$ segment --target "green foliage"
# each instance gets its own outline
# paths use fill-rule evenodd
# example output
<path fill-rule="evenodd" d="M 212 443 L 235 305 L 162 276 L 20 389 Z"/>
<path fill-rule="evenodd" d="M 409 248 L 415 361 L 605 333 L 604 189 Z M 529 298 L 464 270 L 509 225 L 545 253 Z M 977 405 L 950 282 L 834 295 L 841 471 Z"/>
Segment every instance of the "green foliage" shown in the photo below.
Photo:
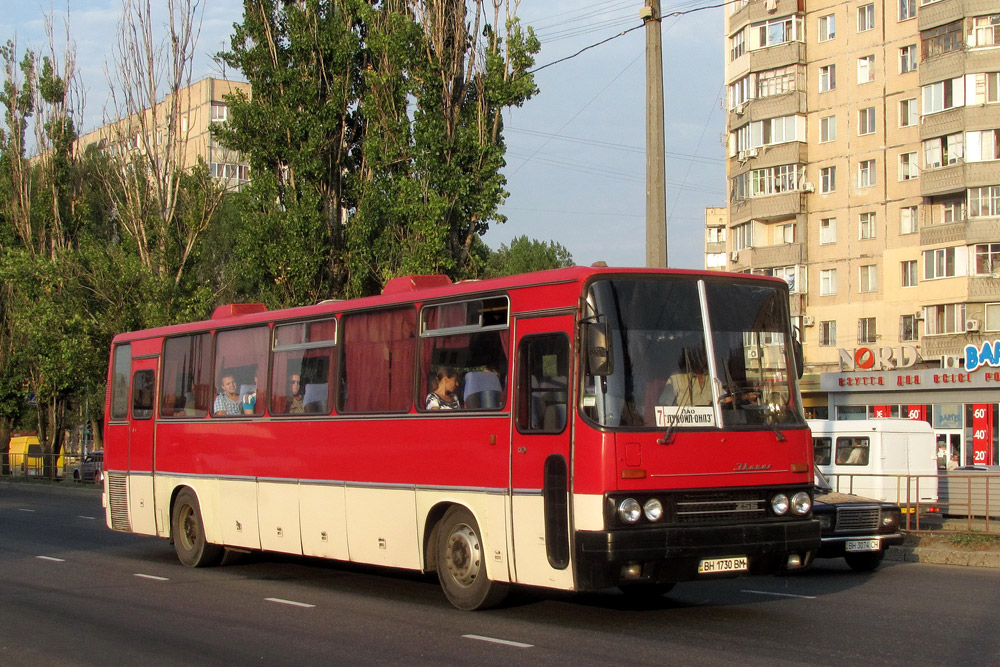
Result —
<path fill-rule="evenodd" d="M 563 246 L 555 241 L 546 242 L 530 239 L 526 236 L 512 238 L 510 245 L 501 244 L 500 248 L 488 255 L 481 277 L 488 278 L 573 266 L 572 254 Z"/>

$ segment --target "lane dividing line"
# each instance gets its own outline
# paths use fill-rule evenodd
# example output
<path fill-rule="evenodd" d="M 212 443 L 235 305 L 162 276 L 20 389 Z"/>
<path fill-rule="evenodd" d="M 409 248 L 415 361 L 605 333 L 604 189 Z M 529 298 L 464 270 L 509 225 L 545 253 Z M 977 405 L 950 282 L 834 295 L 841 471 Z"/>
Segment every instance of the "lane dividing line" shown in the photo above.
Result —
<path fill-rule="evenodd" d="M 534 645 L 514 641 L 484 636 L 470 634 L 462 635 L 463 639 L 464 638 L 493 643 L 519 648 L 530 648 Z"/>
<path fill-rule="evenodd" d="M 817 596 L 801 595 L 767 591 L 749 590 L 742 590 L 741 592 L 745 593 L 783 597 L 806 599 L 815 599 Z"/>
<path fill-rule="evenodd" d="M 19 511 L 26 512 L 33 512 L 37 511 L 35 509 L 23 508 L 19 508 Z"/>
<path fill-rule="evenodd" d="M 55 562 L 65 562 L 65 559 L 55 557 L 45 556 L 36 556 L 37 559 L 45 560 Z"/>
<path fill-rule="evenodd" d="M 267 601 L 293 606 L 305 608 L 313 608 L 317 605 L 312 604 L 277 598 L 265 598 L 266 602 Z"/>
<path fill-rule="evenodd" d="M 95 517 L 91 516 L 88 516 L 78 515 L 77 518 L 88 520 L 95 520 Z"/>
<path fill-rule="evenodd" d="M 134 576 L 140 578 L 148 579 L 158 581 L 169 581 L 169 579 L 165 577 L 139 573 L 135 573 Z"/>

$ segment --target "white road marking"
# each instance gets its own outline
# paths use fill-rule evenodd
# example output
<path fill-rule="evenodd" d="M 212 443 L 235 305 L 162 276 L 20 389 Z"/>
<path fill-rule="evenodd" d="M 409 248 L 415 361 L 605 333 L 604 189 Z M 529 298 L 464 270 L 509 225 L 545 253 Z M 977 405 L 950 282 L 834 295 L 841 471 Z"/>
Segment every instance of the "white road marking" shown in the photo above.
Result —
<path fill-rule="evenodd" d="M 148 579 L 158 581 L 169 581 L 169 578 L 152 575 L 139 573 L 135 573 L 134 576 L 140 578 Z"/>
<path fill-rule="evenodd" d="M 34 512 L 37 510 L 26 508 L 19 508 L 19 511 L 26 512 Z"/>
<path fill-rule="evenodd" d="M 288 600 L 277 598 L 265 598 L 266 601 L 274 602 L 276 603 L 306 608 L 312 608 L 316 605 L 306 603 Z"/>
<path fill-rule="evenodd" d="M 488 642 L 520 648 L 530 648 L 534 645 L 525 643 L 478 635 L 467 634 L 461 636 L 464 638 Z"/>
<path fill-rule="evenodd" d="M 750 590 L 743 590 L 740 592 L 747 593 L 774 596 L 807 599 L 815 599 L 816 596 L 801 595 L 766 591 Z"/>
<path fill-rule="evenodd" d="M 95 518 L 96 517 L 79 515 L 78 514 L 77 518 L 89 520 L 94 520 Z"/>
<path fill-rule="evenodd" d="M 36 556 L 37 559 L 45 560 L 49 561 L 58 562 L 65 562 L 65 559 L 55 557 L 43 556 Z"/>

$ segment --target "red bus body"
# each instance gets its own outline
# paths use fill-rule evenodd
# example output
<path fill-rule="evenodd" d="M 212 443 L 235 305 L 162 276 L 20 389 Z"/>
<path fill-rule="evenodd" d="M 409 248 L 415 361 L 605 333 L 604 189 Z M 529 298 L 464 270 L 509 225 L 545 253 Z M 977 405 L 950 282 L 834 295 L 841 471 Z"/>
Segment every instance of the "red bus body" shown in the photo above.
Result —
<path fill-rule="evenodd" d="M 177 538 L 176 499 L 195 497 L 205 543 L 423 570 L 438 570 L 443 553 L 437 531 L 450 508 L 461 508 L 474 518 L 481 567 L 490 581 L 576 590 L 657 585 L 705 577 L 768 574 L 808 565 L 819 545 L 819 528 L 806 505 L 780 514 L 781 501 L 812 494 L 812 440 L 801 413 L 787 313 L 787 288 L 781 280 L 690 271 L 575 268 L 452 285 L 436 277 L 397 278 L 381 296 L 268 312 L 254 305 L 219 309 L 211 320 L 117 335 L 112 346 L 105 428 L 105 500 L 107 524 L 115 530 Z M 701 345 L 715 365 L 717 406 L 694 408 L 678 398 L 670 409 L 657 387 L 675 360 L 648 351 L 686 337 L 698 341 L 697 326 L 677 334 L 649 327 L 647 311 L 662 307 L 661 321 L 686 308 L 705 327 Z M 433 370 L 447 362 L 464 370 L 463 383 L 471 386 L 473 373 L 494 372 L 501 380 L 498 406 L 429 411 L 422 400 L 433 385 Z M 765 300 L 778 334 L 717 333 L 729 305 L 714 313 L 706 304 L 735 285 Z M 735 382 L 732 369 L 747 375 L 770 355 L 779 360 L 763 371 L 775 402 L 731 424 L 723 386 Z M 220 374 L 255 378 L 255 413 L 223 417 L 204 407 L 219 389 Z M 276 408 L 286 374 L 327 392 L 311 412 L 290 414 Z M 590 344 L 593 321 L 611 333 L 606 348 Z M 587 354 L 608 355 L 609 367 L 591 373 Z M 266 340 L 266 355 L 247 356 L 245 341 Z M 678 415 L 687 412 L 703 426 L 677 425 Z M 702 295 L 700 309 L 680 293 Z M 632 519 L 630 498 L 642 508 L 635 523 Z"/>

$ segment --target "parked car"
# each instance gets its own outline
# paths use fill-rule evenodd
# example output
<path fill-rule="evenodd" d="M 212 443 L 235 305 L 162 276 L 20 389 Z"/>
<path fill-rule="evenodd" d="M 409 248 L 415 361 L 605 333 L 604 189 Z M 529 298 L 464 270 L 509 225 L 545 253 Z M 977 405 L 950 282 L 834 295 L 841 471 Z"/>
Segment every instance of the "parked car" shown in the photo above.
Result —
<path fill-rule="evenodd" d="M 86 455 L 82 463 L 73 470 L 73 480 L 78 482 L 103 484 L 103 451 L 95 451 Z"/>
<path fill-rule="evenodd" d="M 843 558 L 854 571 L 867 572 L 875 570 L 883 560 L 887 547 L 903 543 L 903 536 L 900 532 L 901 520 L 901 509 L 898 504 L 833 491 L 830 484 L 820 470 L 816 469 L 816 495 L 813 506 L 814 517 L 820 521 L 822 542 L 818 558 Z"/>

